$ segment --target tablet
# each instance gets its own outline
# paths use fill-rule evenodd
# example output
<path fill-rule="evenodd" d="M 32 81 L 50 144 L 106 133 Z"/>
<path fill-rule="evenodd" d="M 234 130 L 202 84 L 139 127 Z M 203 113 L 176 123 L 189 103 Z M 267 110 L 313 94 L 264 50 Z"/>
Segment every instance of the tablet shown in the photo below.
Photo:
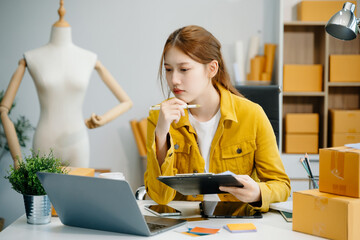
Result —
<path fill-rule="evenodd" d="M 236 179 L 234 175 L 230 174 L 223 174 L 200 173 L 196 174 L 180 174 L 173 176 L 161 176 L 156 179 L 162 182 L 184 195 L 212 194 L 226 193 L 219 190 L 219 186 L 243 187 L 243 184 Z"/>
<path fill-rule="evenodd" d="M 259 210 L 255 210 L 254 207 L 247 203 L 239 202 L 226 202 L 218 201 L 220 202 L 214 201 L 202 201 L 200 204 L 200 210 L 202 217 L 209 218 L 262 218 L 262 214 Z"/>

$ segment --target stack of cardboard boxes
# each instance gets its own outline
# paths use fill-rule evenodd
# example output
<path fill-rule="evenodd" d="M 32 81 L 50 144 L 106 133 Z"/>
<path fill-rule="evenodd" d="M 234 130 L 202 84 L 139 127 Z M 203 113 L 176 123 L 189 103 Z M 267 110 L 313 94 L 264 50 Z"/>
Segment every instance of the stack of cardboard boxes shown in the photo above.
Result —
<path fill-rule="evenodd" d="M 346 147 L 335 147 L 333 148 L 320 149 L 319 162 L 320 166 L 319 177 L 319 189 L 301 191 L 293 193 L 293 230 L 331 239 L 360 239 L 360 150 Z M 321 91 L 322 81 L 322 66 L 316 65 L 301 66 L 297 65 L 284 65 L 284 91 Z M 360 142 L 356 137 L 360 135 L 359 116 L 357 110 L 352 112 L 344 111 L 331 111 L 332 123 L 332 146 L 342 146 L 349 141 L 349 137 L 354 138 L 352 142 Z M 330 55 L 329 82 L 335 85 L 339 82 L 360 82 L 360 55 Z M 328 21 L 332 15 L 341 9 L 345 1 L 301 1 L 298 6 L 298 21 Z M 310 83 L 306 80 L 312 79 Z M 303 82 L 306 86 L 302 86 Z"/>
<path fill-rule="evenodd" d="M 360 239 L 360 150 L 346 147 L 336 147 L 334 148 L 320 149 L 320 174 L 319 189 L 310 190 L 295 192 L 293 196 L 293 230 L 323 237 L 333 239 Z"/>
<path fill-rule="evenodd" d="M 286 114 L 285 119 L 285 153 L 300 153 L 302 154 L 307 153 L 318 153 L 319 131 L 319 114 L 313 113 L 293 113 L 289 114 Z"/>

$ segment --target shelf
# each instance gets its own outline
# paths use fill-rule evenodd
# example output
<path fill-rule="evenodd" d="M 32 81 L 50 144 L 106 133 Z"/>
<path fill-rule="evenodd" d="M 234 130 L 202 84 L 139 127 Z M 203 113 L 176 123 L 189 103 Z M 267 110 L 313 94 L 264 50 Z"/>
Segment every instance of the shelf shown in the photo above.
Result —
<path fill-rule="evenodd" d="M 325 26 L 327 22 L 321 22 L 305 21 L 293 21 L 289 22 L 284 22 L 284 25 L 287 26 Z"/>
<path fill-rule="evenodd" d="M 281 158 L 289 161 L 300 161 L 298 160 L 302 157 L 304 157 L 305 153 L 303 154 L 294 154 L 286 153 L 282 153 L 281 156 Z M 310 162 L 318 162 L 319 160 L 319 154 L 308 154 L 308 155 Z"/>
<path fill-rule="evenodd" d="M 283 96 L 287 97 L 288 96 L 296 96 L 313 97 L 321 97 L 325 96 L 325 92 L 285 92 L 284 91 Z"/>
<path fill-rule="evenodd" d="M 329 82 L 328 85 L 330 87 L 360 87 L 360 82 Z"/>

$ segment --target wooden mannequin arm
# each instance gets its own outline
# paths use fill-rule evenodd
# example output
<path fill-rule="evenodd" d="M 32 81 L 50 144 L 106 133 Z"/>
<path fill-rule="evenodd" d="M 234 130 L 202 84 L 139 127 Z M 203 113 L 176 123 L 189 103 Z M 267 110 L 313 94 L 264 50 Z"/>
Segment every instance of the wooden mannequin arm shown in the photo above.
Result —
<path fill-rule="evenodd" d="M 111 121 L 131 108 L 133 104 L 130 98 L 117 82 L 106 68 L 102 65 L 100 61 L 97 61 L 95 67 L 96 70 L 101 78 L 114 95 L 119 100 L 120 104 L 110 110 L 103 115 L 99 116 L 93 113 L 91 117 L 85 121 L 87 128 L 94 128 L 99 127 Z"/>
<path fill-rule="evenodd" d="M 11 155 L 13 159 L 14 163 L 14 167 L 17 168 L 18 166 L 18 160 L 21 160 L 22 158 L 20 146 L 14 125 L 8 115 L 9 110 L 10 110 L 15 98 L 17 92 L 24 75 L 26 66 L 26 61 L 23 59 L 21 59 L 17 68 L 13 75 L 0 105 L 1 120 L 3 125 L 4 130 L 7 140 Z"/>

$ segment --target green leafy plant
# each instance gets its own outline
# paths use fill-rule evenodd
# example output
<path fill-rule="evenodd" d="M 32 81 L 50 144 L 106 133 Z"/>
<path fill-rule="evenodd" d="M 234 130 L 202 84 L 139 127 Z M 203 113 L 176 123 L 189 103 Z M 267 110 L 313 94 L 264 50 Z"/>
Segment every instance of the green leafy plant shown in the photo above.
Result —
<path fill-rule="evenodd" d="M 64 166 L 59 158 L 54 157 L 52 149 L 49 154 L 41 156 L 33 151 L 31 155 L 25 157 L 24 161 L 19 161 L 19 166 L 16 170 L 13 166 L 10 166 L 10 170 L 5 178 L 9 180 L 14 190 L 22 194 L 29 195 L 46 195 L 46 193 L 37 177 L 36 172 L 47 172 L 67 174 L 68 172 Z"/>
<path fill-rule="evenodd" d="M 29 120 L 24 116 L 19 116 L 19 117 L 14 123 L 14 125 L 19 142 L 20 146 L 25 147 L 26 147 L 26 143 L 29 139 L 29 138 L 27 134 L 30 130 L 34 130 L 34 128 L 31 124 Z M 0 149 L 3 150 L 9 151 L 9 149 L 6 137 L 4 131 L 2 123 L 0 118 Z M 0 102 L 2 101 L 4 94 L 4 93 L 3 89 L 0 93 Z M 9 111 L 8 115 L 10 115 L 11 111 L 15 106 L 17 104 L 13 103 Z"/>

